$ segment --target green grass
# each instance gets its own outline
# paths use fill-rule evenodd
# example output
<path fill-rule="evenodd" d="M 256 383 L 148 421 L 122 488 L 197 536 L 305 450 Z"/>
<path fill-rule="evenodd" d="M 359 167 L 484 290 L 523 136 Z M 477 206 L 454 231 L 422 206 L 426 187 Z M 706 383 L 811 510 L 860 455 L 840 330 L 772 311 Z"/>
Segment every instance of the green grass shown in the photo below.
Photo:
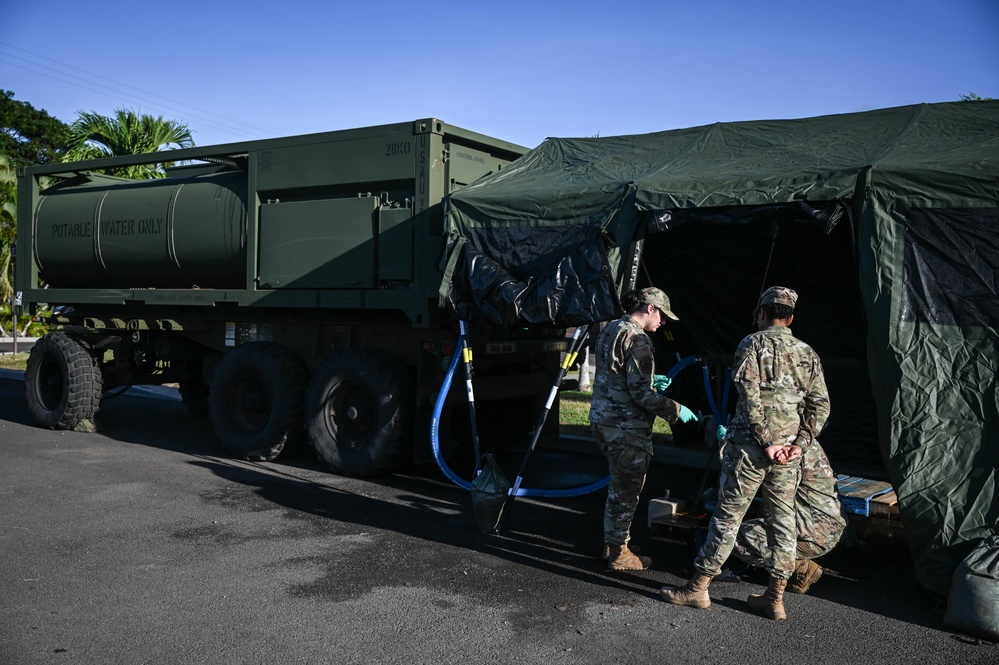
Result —
<path fill-rule="evenodd" d="M 23 371 L 25 369 L 29 353 L 26 352 L 22 353 L 20 352 L 16 354 L 0 354 L 0 369 L 9 369 Z"/>
<path fill-rule="evenodd" d="M 564 435 L 593 436 L 588 416 L 592 394 L 588 392 L 562 390 L 560 394 L 560 432 Z M 653 427 L 653 444 L 667 444 L 672 438 L 672 434 L 669 424 L 661 418 L 656 418 Z"/>

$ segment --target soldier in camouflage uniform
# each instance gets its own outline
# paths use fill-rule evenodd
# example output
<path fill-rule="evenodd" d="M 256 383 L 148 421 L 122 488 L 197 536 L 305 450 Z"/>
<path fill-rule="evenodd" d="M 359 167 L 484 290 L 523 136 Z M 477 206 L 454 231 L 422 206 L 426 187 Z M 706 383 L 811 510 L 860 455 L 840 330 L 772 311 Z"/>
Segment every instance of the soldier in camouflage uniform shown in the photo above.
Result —
<path fill-rule="evenodd" d="M 701 608 L 711 606 L 707 587 L 733 550 L 741 523 L 757 491 L 762 488 L 771 553 L 765 563 L 771 579 L 766 593 L 749 597 L 749 606 L 773 619 L 787 619 L 782 596 L 795 566 L 796 532 L 794 501 L 802 452 L 816 439 L 829 415 L 828 394 L 819 357 L 809 346 L 792 336 L 790 327 L 798 294 L 786 287 L 771 287 L 762 294 L 754 315 L 758 331 L 744 338 L 736 351 L 733 379 L 739 395 L 735 415 L 723 440 L 724 451 L 718 503 L 704 544 L 694 563 L 695 575 L 684 587 L 663 587 L 660 594 L 669 603 Z"/>
<path fill-rule="evenodd" d="M 818 441 L 814 441 L 804 451 L 801 459 L 800 480 L 795 497 L 795 507 L 797 538 L 795 569 L 786 589 L 795 593 L 804 593 L 822 576 L 822 568 L 812 560 L 831 551 L 838 543 L 847 525 L 846 515 L 838 494 L 836 477 L 822 448 Z M 745 521 L 740 528 L 733 552 L 738 558 L 754 567 L 764 567 L 770 551 L 764 517 Z"/>
<path fill-rule="evenodd" d="M 650 287 L 628 293 L 622 301 L 627 314 L 607 325 L 598 338 L 595 350 L 596 367 L 589 417 L 597 444 L 607 457 L 611 479 L 604 514 L 605 553 L 610 568 L 616 570 L 642 570 L 652 566 L 651 558 L 638 556 L 629 549 L 630 529 L 652 456 L 652 426 L 656 415 L 672 423 L 678 420 L 686 422 L 697 418 L 690 410 L 654 390 L 652 384 L 655 369 L 654 352 L 651 340 L 646 333 L 656 331 L 667 317 L 678 320 L 671 311 L 668 296 L 658 288 Z"/>

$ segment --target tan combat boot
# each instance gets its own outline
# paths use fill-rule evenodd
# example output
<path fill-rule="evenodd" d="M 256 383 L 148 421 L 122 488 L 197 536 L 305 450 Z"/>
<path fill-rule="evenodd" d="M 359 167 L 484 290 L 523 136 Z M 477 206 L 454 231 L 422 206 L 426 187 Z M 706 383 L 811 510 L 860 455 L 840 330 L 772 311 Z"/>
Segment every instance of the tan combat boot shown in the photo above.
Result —
<path fill-rule="evenodd" d="M 769 618 L 775 620 L 786 620 L 787 617 L 783 601 L 783 595 L 788 581 L 771 576 L 769 582 L 767 591 L 762 594 L 753 594 L 748 597 L 747 601 L 751 609 L 762 613 Z"/>
<path fill-rule="evenodd" d="M 663 586 L 660 591 L 662 597 L 666 602 L 676 605 L 705 609 L 710 607 L 710 598 L 708 592 L 708 587 L 712 579 L 708 574 L 697 573 L 684 585 L 679 587 Z"/>
<path fill-rule="evenodd" d="M 611 543 L 604 543 L 601 556 L 603 560 L 608 560 L 610 556 L 611 547 Z M 627 545 L 630 551 L 637 556 L 640 555 L 640 550 L 638 546 L 628 543 Z"/>
<path fill-rule="evenodd" d="M 613 570 L 623 571 L 628 570 L 644 570 L 652 567 L 652 559 L 648 557 L 638 556 L 630 550 L 627 544 L 609 544 L 608 557 L 608 567 Z"/>
<path fill-rule="evenodd" d="M 805 594 L 809 589 L 823 574 L 823 568 L 811 560 L 798 560 L 796 564 L 794 572 L 788 583 L 786 591 L 801 594 Z"/>

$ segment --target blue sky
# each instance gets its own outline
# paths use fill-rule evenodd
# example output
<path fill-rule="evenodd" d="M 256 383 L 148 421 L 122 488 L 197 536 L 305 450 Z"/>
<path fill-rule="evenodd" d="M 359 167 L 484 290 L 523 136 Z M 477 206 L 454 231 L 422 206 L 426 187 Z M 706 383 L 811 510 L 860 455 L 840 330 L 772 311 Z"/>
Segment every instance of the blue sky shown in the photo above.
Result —
<path fill-rule="evenodd" d="M 0 9 L 0 87 L 69 123 L 82 110 L 109 115 L 122 106 L 189 123 L 198 146 L 432 118 L 534 148 L 547 137 L 605 136 L 651 132 L 726 121 L 808 117 L 928 102 L 955 101 L 965 92 L 999 98 L 999 0 L 868 0 L 752 2 L 748 0 L 550 1 L 455 2 L 242 0 L 152 2 L 4 0 Z"/>

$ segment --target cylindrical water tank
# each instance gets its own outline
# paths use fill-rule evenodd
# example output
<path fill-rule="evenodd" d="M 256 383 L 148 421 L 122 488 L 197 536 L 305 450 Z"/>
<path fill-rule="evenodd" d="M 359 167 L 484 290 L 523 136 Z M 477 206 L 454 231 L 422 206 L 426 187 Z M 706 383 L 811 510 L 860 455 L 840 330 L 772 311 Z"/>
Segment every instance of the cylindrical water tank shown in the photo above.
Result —
<path fill-rule="evenodd" d="M 54 288 L 216 288 L 246 288 L 246 207 L 247 183 L 245 173 L 226 173 L 130 182 L 55 186 L 44 193 L 36 210 L 33 253 L 42 279 Z"/>

